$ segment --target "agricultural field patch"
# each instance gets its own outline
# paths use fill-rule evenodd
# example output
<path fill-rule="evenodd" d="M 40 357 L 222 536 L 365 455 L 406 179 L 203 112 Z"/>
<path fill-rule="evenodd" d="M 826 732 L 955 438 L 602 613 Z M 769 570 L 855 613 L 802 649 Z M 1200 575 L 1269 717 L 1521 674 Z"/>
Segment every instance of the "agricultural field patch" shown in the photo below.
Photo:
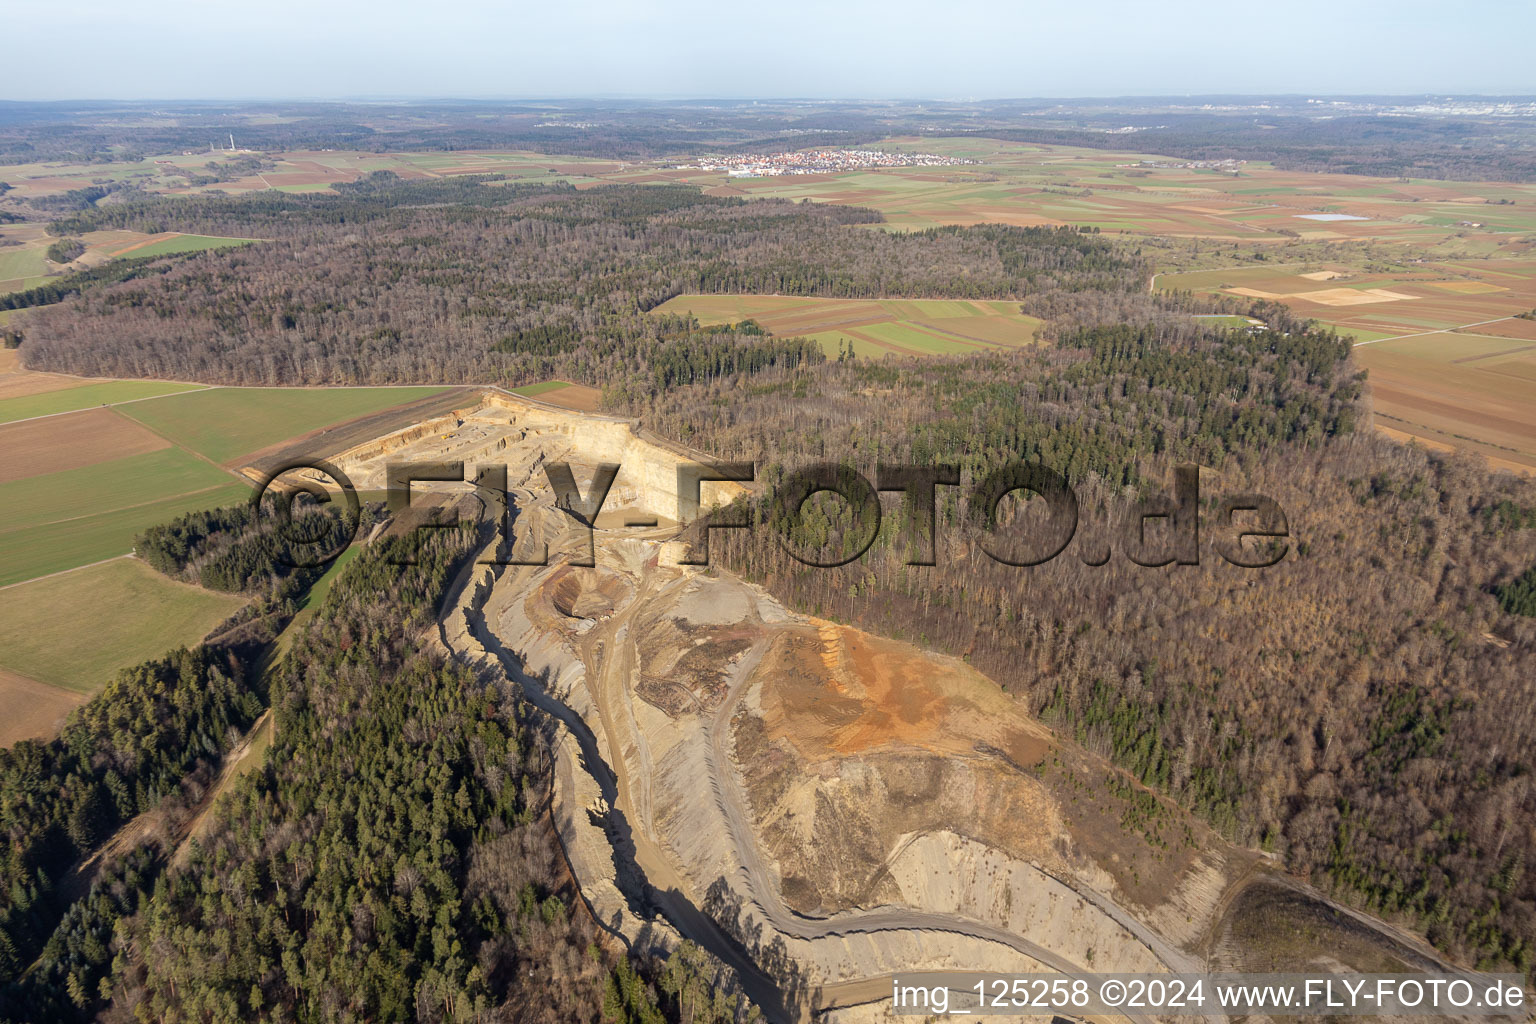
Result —
<path fill-rule="evenodd" d="M 439 387 L 325 388 L 290 389 L 219 387 L 137 403 L 121 411 L 133 419 L 181 445 L 216 462 L 232 466 L 239 458 L 290 438 L 451 390 Z"/>
<path fill-rule="evenodd" d="M 111 255 L 118 256 L 149 257 L 243 246 L 259 240 L 253 239 L 184 234 L 172 234 L 168 237 L 156 238 L 141 246 L 131 245 Z"/>
<path fill-rule="evenodd" d="M 173 176 L 169 166 L 157 161 L 126 161 L 76 164 L 57 162 L 8 165 L 0 169 L 0 179 L 12 186 L 14 197 L 24 200 L 85 188 L 100 182 L 132 182 L 146 187 L 169 186 L 185 179 L 179 175 Z"/>
<path fill-rule="evenodd" d="M 203 389 L 203 385 L 161 381 L 104 381 L 94 383 L 82 380 L 78 386 L 0 399 L 0 424 L 45 416 L 52 416 L 100 406 L 108 406 Z"/>
<path fill-rule="evenodd" d="M 186 493 L 170 494 L 158 500 L 53 520 L 40 525 L 26 526 L 0 533 L 0 586 L 6 586 L 128 554 L 132 548 L 134 537 L 145 529 L 193 511 L 240 503 L 249 499 L 252 487 L 230 477 L 227 483 Z"/>
<path fill-rule="evenodd" d="M 1530 399 L 1536 390 L 1536 342 L 1443 332 L 1358 346 L 1355 357 L 1368 372 L 1377 424 L 1423 441 L 1477 450 L 1496 464 L 1536 471 L 1536 403 Z"/>
<path fill-rule="evenodd" d="M 379 418 L 389 418 L 391 410 L 453 399 L 459 388 L 201 388 L 141 399 L 125 398 L 121 387 L 167 387 L 163 383 L 114 381 L 0 401 L 0 411 L 20 402 L 56 401 L 78 406 L 78 393 L 127 401 L 112 408 L 94 408 L 0 424 L 0 586 L 127 554 L 139 531 L 189 511 L 242 502 L 250 496 L 250 483 L 230 470 L 244 454 L 303 435 L 305 445 L 345 442 L 354 427 L 376 435 Z M 569 384 L 553 393 L 575 408 L 596 401 L 597 391 Z"/>
<path fill-rule="evenodd" d="M 245 603 L 244 597 L 217 593 L 167 579 L 136 559 L 124 558 L 0 590 L 0 667 L 23 678 L 85 696 L 98 691 L 117 671 L 164 653 L 168 649 L 198 642 Z"/>
<path fill-rule="evenodd" d="M 253 239 L 181 234 L 176 232 L 154 234 L 118 229 L 88 232 L 78 237 L 85 251 L 74 260 L 64 264 L 51 262 L 46 255 L 49 248 L 60 239 L 48 233 L 43 223 L 30 222 L 0 226 L 0 294 L 24 290 L 79 269 L 96 267 L 117 258 L 160 256 L 249 244 Z"/>
<path fill-rule="evenodd" d="M 1254 318 L 1240 315 L 1222 315 L 1196 314 L 1193 318 L 1208 326 L 1233 328 L 1263 327 L 1263 322 Z"/>
<path fill-rule="evenodd" d="M 849 331 L 859 337 L 886 344 L 896 351 L 906 351 L 921 354 L 944 355 L 982 347 L 975 345 L 968 345 L 957 339 L 950 339 L 924 329 L 910 322 L 888 322 L 868 325 Z"/>
<path fill-rule="evenodd" d="M 93 409 L 64 415 L 0 425 L 0 484 L 49 473 L 63 471 L 168 448 L 171 442 L 108 409 Z"/>
<path fill-rule="evenodd" d="M 567 381 L 551 380 L 533 384 L 520 386 L 510 389 L 512 393 L 528 397 L 536 397 L 571 386 Z"/>
<path fill-rule="evenodd" d="M 7 747 L 23 739 L 49 740 L 60 731 L 69 713 L 87 699 L 85 695 L 36 681 L 0 667 L 0 707 L 5 708 L 6 714 L 0 718 L 0 747 Z"/>
<path fill-rule="evenodd" d="M 17 246 L 7 246 L 0 249 L 0 292 L 20 290 L 22 282 L 46 275 L 50 268 L 44 256 L 44 246 L 25 244 Z"/>
<path fill-rule="evenodd" d="M 1489 294 L 1509 290 L 1506 286 L 1494 284 L 1482 281 L 1451 281 L 1449 282 L 1432 282 L 1431 287 L 1459 294 Z"/>
<path fill-rule="evenodd" d="M 6 534 L 14 531 L 159 501 L 170 495 L 198 492 L 222 487 L 232 482 L 229 473 L 179 448 L 167 446 L 161 450 L 123 457 L 106 462 L 56 471 L 0 483 L 0 544 Z"/>
<path fill-rule="evenodd" d="M 528 397 L 534 397 L 546 403 L 577 411 L 595 411 L 600 407 L 602 394 L 599 389 L 558 380 L 553 380 L 509 389 L 512 393 Z"/>
<path fill-rule="evenodd" d="M 1527 258 L 1506 260 L 1427 262 L 1389 271 L 1369 272 L 1338 263 L 1323 270 L 1308 270 L 1306 264 L 1294 268 L 1250 267 L 1159 275 L 1155 286 L 1160 290 L 1186 290 L 1199 294 L 1244 296 L 1282 301 L 1302 315 L 1342 329 L 1363 329 L 1385 337 L 1417 331 L 1464 328 L 1482 331 L 1492 322 L 1536 308 L 1536 278 L 1525 273 L 1536 268 L 1536 260 Z"/>
<path fill-rule="evenodd" d="M 14 350 L 4 350 L 0 355 L 10 357 L 0 363 L 0 401 L 11 398 L 35 395 L 82 386 L 88 382 L 81 379 L 60 374 L 27 372 L 19 366 Z"/>
<path fill-rule="evenodd" d="M 245 502 L 252 493 L 249 482 L 219 463 L 300 436 L 299 444 L 319 451 L 329 444 L 355 443 L 356 430 L 374 437 L 396 410 L 434 409 L 459 397 L 462 388 L 247 389 L 197 388 L 102 409 L 99 399 L 123 399 L 125 392 L 99 390 L 121 382 L 100 382 L 61 392 L 11 398 L 6 403 L 46 400 L 80 391 L 98 400 L 90 409 L 0 424 L 0 625 L 0 693 L 58 686 L 93 693 L 117 668 L 200 638 L 242 602 L 164 580 L 127 556 L 138 533 L 190 511 Z M 24 733 L 51 730 L 73 700 L 40 703 L 48 711 L 26 719 Z M 552 391 L 582 402 L 591 390 L 567 384 Z M 20 646 L 4 633 L 10 628 L 27 631 L 29 642 Z M 22 602 L 41 619 L 11 614 Z M 143 405 L 142 419 L 125 415 Z M 90 643 L 79 643 L 82 630 L 90 633 Z"/>
<path fill-rule="evenodd" d="M 870 145 L 875 149 L 935 152 L 978 162 L 949 167 L 879 168 L 836 173 L 753 178 L 729 178 L 695 169 L 675 174 L 713 194 L 831 202 L 871 207 L 885 214 L 885 229 L 904 230 L 983 223 L 1084 226 L 1110 232 L 1232 242 L 1261 247 L 1285 247 L 1298 241 L 1391 242 L 1440 253 L 1529 253 L 1536 241 L 1522 234 L 1536 229 L 1536 184 L 1458 183 L 1450 194 L 1445 183 L 1282 171 L 1257 161 L 1227 168 L 1186 166 L 1188 161 L 1132 152 L 1117 153 L 1063 146 L 1021 146 L 996 140 L 926 137 L 894 137 Z M 632 171 L 604 176 L 604 180 L 639 180 Z"/>
<path fill-rule="evenodd" d="M 895 351 L 891 346 L 873 341 L 846 331 L 824 331 L 803 335 L 809 339 L 816 341 L 827 354 L 835 356 L 841 351 L 851 351 L 856 358 L 878 360 Z"/>
<path fill-rule="evenodd" d="M 1033 344 L 1040 320 L 1021 314 L 1017 302 L 998 301 L 805 298 L 790 296 L 739 295 L 682 295 L 668 301 L 653 312 L 694 315 L 704 327 L 753 320 L 777 336 L 804 336 L 816 340 L 830 356 L 851 348 L 860 358 L 878 358 L 887 354 L 910 355 L 941 355 Z"/>
<path fill-rule="evenodd" d="M 288 193 L 330 192 L 335 185 L 354 182 L 375 171 L 388 171 L 406 179 L 422 179 L 463 175 L 494 175 L 517 181 L 567 182 L 600 182 L 598 175 L 622 172 L 624 165 L 616 161 L 515 151 L 457 151 L 449 153 L 374 153 L 350 151 L 297 151 L 272 154 L 273 168 L 240 179 L 193 187 L 185 177 L 170 181 L 163 191 L 182 193 L 210 191 L 246 192 L 270 190 Z"/>
<path fill-rule="evenodd" d="M 1356 359 L 1369 373 L 1377 426 L 1397 438 L 1478 451 L 1495 466 L 1529 472 L 1536 469 L 1536 322 L 1515 316 L 1536 307 L 1536 260 L 1524 258 L 1413 263 L 1391 271 L 1374 272 L 1338 263 L 1324 268 L 1242 268 L 1158 275 L 1156 287 L 1214 295 L 1240 295 L 1274 299 L 1354 340 Z"/>

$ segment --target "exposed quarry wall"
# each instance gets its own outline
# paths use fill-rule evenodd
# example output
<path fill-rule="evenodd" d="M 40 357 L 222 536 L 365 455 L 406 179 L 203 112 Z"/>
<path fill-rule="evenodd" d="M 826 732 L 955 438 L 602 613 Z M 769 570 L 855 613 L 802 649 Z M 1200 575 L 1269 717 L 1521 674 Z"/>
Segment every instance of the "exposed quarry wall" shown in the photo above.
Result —
<path fill-rule="evenodd" d="M 593 916 L 637 951 L 665 958 L 682 940 L 662 919 L 636 917 L 617 885 L 610 843 L 588 812 L 607 810 L 600 788 L 589 772 L 580 767 L 583 756 L 569 726 L 555 715 L 551 813 L 565 856 Z M 488 678 L 510 676 L 525 688 L 543 689 L 545 685 L 579 707 L 590 705 L 583 683 L 581 662 L 552 645 L 540 652 L 525 644 L 524 655 L 533 657 L 516 668 L 485 646 L 470 616 L 484 617 L 497 578 L 492 569 L 471 563 L 464 569 L 446 605 L 439 632 L 445 650 Z M 511 595 L 504 590 L 492 605 L 491 618 L 499 622 Z"/>
<path fill-rule="evenodd" d="M 566 438 L 588 463 L 614 463 L 622 466 L 614 486 L 633 489 L 638 495 L 638 504 L 676 522 L 685 521 L 678 494 L 678 466 L 703 460 L 704 456 L 674 447 L 651 435 L 642 435 L 631 421 L 582 413 L 571 413 L 536 404 L 501 392 L 486 392 L 485 405 L 510 410 L 520 419 L 548 428 Z M 741 485 L 727 482 L 708 482 L 701 486 L 702 507 L 727 503 L 746 491 Z"/>
<path fill-rule="evenodd" d="M 705 459 L 640 430 L 630 420 L 562 410 L 497 390 L 488 390 L 480 395 L 478 403 L 366 442 L 337 455 L 335 461 L 361 489 L 383 487 L 385 464 L 394 461 L 463 461 L 469 474 L 478 466 L 508 461 L 508 451 L 518 449 L 512 458 L 519 463 L 509 478 L 514 484 L 524 479 L 533 487 L 546 486 L 537 470 L 546 461 L 569 461 L 588 471 L 602 462 L 621 466 L 605 509 L 621 505 L 637 506 L 674 522 L 687 521 L 678 494 L 678 467 Z M 705 482 L 701 487 L 701 508 L 727 503 L 747 491 L 740 483 Z M 585 473 L 577 473 L 578 480 L 583 486 Z"/>

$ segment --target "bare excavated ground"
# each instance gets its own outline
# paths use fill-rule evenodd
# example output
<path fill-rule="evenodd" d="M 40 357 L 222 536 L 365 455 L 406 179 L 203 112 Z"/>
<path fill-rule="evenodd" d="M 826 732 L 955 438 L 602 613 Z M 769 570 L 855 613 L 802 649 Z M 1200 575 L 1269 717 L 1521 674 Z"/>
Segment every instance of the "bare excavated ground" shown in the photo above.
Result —
<path fill-rule="evenodd" d="M 780 631 L 758 671 L 757 713 L 736 718 L 736 754 L 767 845 L 783 868 L 786 900 L 801 913 L 825 913 L 899 898 L 888 868 L 892 852 L 910 835 L 946 831 L 973 838 L 1062 877 L 1076 876 L 1132 907 L 1156 909 L 1189 887 L 1193 905 L 1179 908 L 1188 916 L 1208 910 L 1210 874 L 1222 879 L 1244 871 L 1253 857 L 1224 846 L 1204 827 L 1103 760 L 1057 739 L 990 680 L 960 662 L 832 623 L 814 622 Z"/>
<path fill-rule="evenodd" d="M 339 460 L 356 481 L 374 480 L 389 459 L 433 457 L 505 465 L 516 504 L 515 546 L 525 554 L 548 541 L 549 565 L 483 568 L 446 614 L 444 642 L 473 665 L 538 689 L 538 700 L 575 738 L 560 745 L 554 815 L 594 915 L 633 939 L 646 913 L 740 967 L 748 956 L 799 1006 L 816 990 L 846 996 L 891 971 L 934 968 L 1146 971 L 1303 964 L 1312 950 L 1361 967 L 1408 963 L 1402 936 L 1286 880 L 1258 853 L 1235 847 L 1101 757 L 1050 731 L 996 685 L 964 663 L 840 625 L 796 615 L 759 589 L 721 571 L 681 566 L 671 527 L 630 528 L 627 521 L 655 513 L 679 456 L 603 420 L 587 430 L 578 416 L 498 400 L 358 445 Z M 568 458 L 583 486 L 594 464 L 611 458 L 616 446 L 648 466 L 651 482 L 627 463 L 594 537 L 595 567 L 570 564 L 587 546 L 573 516 L 554 508 L 540 467 Z"/>

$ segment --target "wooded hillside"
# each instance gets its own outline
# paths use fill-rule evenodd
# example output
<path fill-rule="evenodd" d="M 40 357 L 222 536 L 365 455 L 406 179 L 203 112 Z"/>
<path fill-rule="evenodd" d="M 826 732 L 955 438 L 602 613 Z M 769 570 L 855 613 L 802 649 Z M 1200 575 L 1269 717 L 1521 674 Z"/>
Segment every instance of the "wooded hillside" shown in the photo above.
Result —
<path fill-rule="evenodd" d="M 683 292 L 741 292 L 858 297 L 907 296 L 1012 298 L 1064 290 L 1117 293 L 1139 287 L 1146 270 L 1106 242 L 1068 230 L 983 227 L 904 234 L 849 229 L 879 216 L 851 207 L 714 199 L 684 187 L 520 188 L 462 181 L 402 183 L 387 174 L 320 201 L 287 197 L 154 202 L 103 208 L 82 216 L 89 224 L 231 233 L 276 238 L 273 242 L 181 261 L 167 273 L 95 287 L 27 316 L 22 358 L 32 368 L 91 375 L 161 377 L 241 384 L 370 384 L 426 381 L 518 384 L 555 377 L 596 386 L 638 380 L 657 390 L 822 359 L 819 348 L 790 339 L 699 332 L 685 320 L 647 315 L 657 305 Z"/>

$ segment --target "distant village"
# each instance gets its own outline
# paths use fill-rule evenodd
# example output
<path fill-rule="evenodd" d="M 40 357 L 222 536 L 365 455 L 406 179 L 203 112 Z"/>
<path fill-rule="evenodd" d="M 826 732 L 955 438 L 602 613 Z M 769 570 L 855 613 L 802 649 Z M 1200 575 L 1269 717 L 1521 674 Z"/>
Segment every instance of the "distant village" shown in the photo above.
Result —
<path fill-rule="evenodd" d="M 1178 161 L 1156 160 L 1142 160 L 1133 164 L 1116 164 L 1116 168 L 1200 169 L 1220 170 L 1234 173 L 1247 164 L 1247 160 L 1235 159 L 1216 159 L 1212 160 Z"/>
<path fill-rule="evenodd" d="M 697 164 L 677 166 L 681 170 L 701 169 L 708 171 L 725 171 L 730 177 L 758 177 L 839 172 L 875 168 L 949 166 L 978 163 L 973 160 L 927 153 L 890 152 L 875 150 L 839 149 L 712 157 L 705 157 Z"/>

